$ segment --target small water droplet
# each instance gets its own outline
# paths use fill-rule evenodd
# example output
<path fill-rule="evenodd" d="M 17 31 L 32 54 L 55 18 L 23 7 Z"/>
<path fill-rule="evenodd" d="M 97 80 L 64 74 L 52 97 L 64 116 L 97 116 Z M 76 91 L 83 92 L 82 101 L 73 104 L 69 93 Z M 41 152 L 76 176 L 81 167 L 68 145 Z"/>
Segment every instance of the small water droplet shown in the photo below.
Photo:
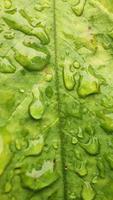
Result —
<path fill-rule="evenodd" d="M 7 31 L 6 33 L 5 31 L 4 37 L 7 39 L 13 39 L 15 37 L 15 33 L 11 31 Z"/>
<path fill-rule="evenodd" d="M 104 163 L 101 157 L 100 156 L 97 160 L 97 167 L 99 171 L 99 175 L 101 178 L 105 178 L 105 168 Z"/>
<path fill-rule="evenodd" d="M 77 144 L 78 142 L 77 138 L 76 137 L 72 137 L 72 144 Z"/>
<path fill-rule="evenodd" d="M 71 71 L 70 67 L 71 69 L 71 65 L 70 61 L 66 60 L 65 60 L 64 64 L 63 73 L 64 84 L 67 90 L 73 90 L 75 85 L 74 73 L 72 72 Z"/>
<path fill-rule="evenodd" d="M 113 154 L 111 153 L 106 153 L 105 158 L 106 156 L 106 160 L 107 160 L 109 165 L 112 170 L 113 170 Z"/>
<path fill-rule="evenodd" d="M 81 128 L 79 127 L 77 136 L 80 138 L 83 138 L 83 133 Z"/>
<path fill-rule="evenodd" d="M 53 77 L 52 73 L 47 73 L 46 76 L 46 81 L 50 82 L 51 81 Z"/>
<path fill-rule="evenodd" d="M 90 138 L 88 142 L 88 143 L 85 144 L 81 143 L 80 144 L 81 147 L 88 153 L 92 155 L 97 155 L 99 153 L 100 147 L 99 141 L 97 137 L 93 136 L 95 137 L 90 137 Z"/>
<path fill-rule="evenodd" d="M 44 7 L 43 5 L 42 7 L 42 5 L 38 3 L 39 4 L 36 4 L 34 8 L 35 10 L 40 12 L 43 11 Z"/>
<path fill-rule="evenodd" d="M 39 136 L 39 138 L 35 139 L 29 141 L 29 145 L 27 149 L 25 151 L 25 155 L 27 156 L 38 155 L 42 152 L 44 145 L 44 140 L 42 136 Z"/>
<path fill-rule="evenodd" d="M 48 98 L 51 98 L 53 95 L 53 90 L 51 86 L 49 86 L 45 89 L 45 93 Z"/>
<path fill-rule="evenodd" d="M 95 184 L 98 182 L 98 177 L 96 175 L 94 178 L 93 176 L 92 183 Z"/>
<path fill-rule="evenodd" d="M 4 6 L 6 9 L 10 9 L 12 5 L 12 0 L 4 0 Z"/>
<path fill-rule="evenodd" d="M 23 18 L 24 17 L 26 19 L 31 26 L 36 27 L 39 23 L 37 19 L 35 18 L 31 18 L 33 17 L 29 15 L 28 12 L 23 9 L 20 9 L 19 11 Z"/>
<path fill-rule="evenodd" d="M 113 130 L 113 113 L 109 113 L 107 114 L 103 113 L 101 114 L 102 113 L 98 114 L 100 118 L 101 126 L 104 130 L 108 132 L 112 132 Z"/>
<path fill-rule="evenodd" d="M 75 172 L 81 177 L 83 177 L 87 175 L 88 173 L 86 165 L 86 161 L 77 161 L 75 169 Z"/>
<path fill-rule="evenodd" d="M 24 93 L 26 91 L 23 89 L 19 89 L 20 94 L 21 93 Z"/>
<path fill-rule="evenodd" d="M 76 196 L 75 193 L 71 193 L 69 196 L 69 200 L 76 200 Z"/>
<path fill-rule="evenodd" d="M 55 150 L 58 149 L 58 141 L 53 141 L 53 146 Z"/>
<path fill-rule="evenodd" d="M 78 16 L 81 16 L 83 14 L 84 8 L 86 1 L 87 0 L 80 0 L 77 4 L 73 5 L 72 8 L 73 12 Z"/>
<path fill-rule="evenodd" d="M 91 186 L 92 185 L 88 182 L 85 182 L 83 186 L 82 195 L 83 200 L 93 200 L 95 197 L 95 192 Z"/>
<path fill-rule="evenodd" d="M 9 182 L 7 182 L 5 186 L 5 193 L 9 193 L 11 191 L 12 187 L 11 183 Z"/>
<path fill-rule="evenodd" d="M 44 113 L 44 106 L 40 100 L 33 100 L 33 101 L 30 106 L 30 114 L 33 118 L 37 120 L 41 119 Z"/>
<path fill-rule="evenodd" d="M 80 68 L 80 64 L 76 61 L 74 61 L 73 66 L 75 69 L 79 69 Z"/>

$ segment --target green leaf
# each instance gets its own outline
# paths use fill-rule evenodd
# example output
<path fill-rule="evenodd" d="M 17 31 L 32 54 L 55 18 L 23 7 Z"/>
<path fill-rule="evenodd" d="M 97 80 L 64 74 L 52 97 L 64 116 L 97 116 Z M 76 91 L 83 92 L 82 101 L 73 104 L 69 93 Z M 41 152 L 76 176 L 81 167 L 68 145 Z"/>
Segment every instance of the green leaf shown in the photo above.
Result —
<path fill-rule="evenodd" d="M 7 0 L 1 0 L 0 3 L 0 200 L 112 200 L 113 192 L 113 12 L 113 0 Z"/>

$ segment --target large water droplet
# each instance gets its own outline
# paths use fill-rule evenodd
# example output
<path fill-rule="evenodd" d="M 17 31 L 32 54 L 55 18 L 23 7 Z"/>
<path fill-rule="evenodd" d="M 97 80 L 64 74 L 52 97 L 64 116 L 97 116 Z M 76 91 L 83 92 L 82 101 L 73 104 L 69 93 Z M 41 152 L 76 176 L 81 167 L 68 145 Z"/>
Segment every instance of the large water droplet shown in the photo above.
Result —
<path fill-rule="evenodd" d="M 3 73 L 14 73 L 16 69 L 10 62 L 8 59 L 4 58 L 1 58 L 0 56 L 0 72 Z"/>
<path fill-rule="evenodd" d="M 24 68 L 30 71 L 36 71 L 43 70 L 45 67 L 49 62 L 49 58 L 50 58 L 49 54 L 48 54 L 41 50 L 39 51 L 34 50 L 36 49 L 29 48 L 22 45 L 20 45 L 14 50 L 15 52 L 15 58 L 17 62 L 21 64 Z"/>
<path fill-rule="evenodd" d="M 73 12 L 78 16 L 81 16 L 83 12 L 86 1 L 87 0 L 80 0 L 78 3 L 73 6 L 72 7 Z"/>
<path fill-rule="evenodd" d="M 54 168 L 54 162 L 52 161 L 45 161 L 43 164 L 41 169 L 39 170 L 35 170 L 37 169 L 33 168 L 29 170 L 23 169 L 23 174 L 22 172 L 21 177 L 23 185 L 24 186 L 32 190 L 37 191 L 42 189 L 50 185 L 55 181 L 57 180 L 58 176 L 58 175 L 55 169 Z"/>
<path fill-rule="evenodd" d="M 90 72 L 83 71 L 80 77 L 80 82 L 79 86 L 78 91 L 79 96 L 84 97 L 88 96 L 89 95 L 99 93 L 99 83 L 98 79 L 89 73 Z"/>
<path fill-rule="evenodd" d="M 91 184 L 89 182 L 85 182 L 83 188 L 82 192 L 82 196 L 83 200 L 93 200 L 95 197 L 95 193 L 92 187 L 91 188 Z"/>
<path fill-rule="evenodd" d="M 4 15 L 3 18 L 4 20 L 11 29 L 12 27 L 12 29 L 20 31 L 26 34 L 27 35 L 29 35 L 37 37 L 44 45 L 49 43 L 50 39 L 49 41 L 49 37 L 44 28 L 44 27 L 39 26 L 35 28 L 32 27 L 28 25 L 22 23 L 20 19 L 21 16 L 19 14 L 19 16 L 17 15 L 13 16 L 15 15 L 11 16 L 10 14 L 6 14 L 8 15 Z"/>
<path fill-rule="evenodd" d="M 72 72 L 71 71 L 71 66 L 70 61 L 66 60 L 65 61 L 63 70 L 63 74 L 64 84 L 67 90 L 73 90 L 75 85 L 74 73 Z"/>
<path fill-rule="evenodd" d="M 80 145 L 85 151 L 91 155 L 97 155 L 99 153 L 100 147 L 99 141 L 97 137 L 93 136 L 95 137 L 91 137 L 88 142 L 88 143 L 85 144 L 81 143 L 80 144 Z"/>

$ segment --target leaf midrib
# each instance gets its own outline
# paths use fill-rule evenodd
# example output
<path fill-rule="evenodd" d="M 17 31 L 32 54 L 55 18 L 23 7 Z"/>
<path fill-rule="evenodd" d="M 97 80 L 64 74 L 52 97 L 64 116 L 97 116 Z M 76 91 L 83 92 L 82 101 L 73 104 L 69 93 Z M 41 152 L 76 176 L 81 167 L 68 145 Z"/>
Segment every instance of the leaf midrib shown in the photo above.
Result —
<path fill-rule="evenodd" d="M 56 12 L 56 4 L 57 0 L 53 0 L 53 6 L 54 28 L 54 46 L 55 62 L 55 70 L 56 84 L 57 100 L 57 106 L 59 121 L 58 127 L 59 129 L 60 144 L 60 148 L 61 162 L 62 173 L 63 185 L 63 199 L 66 200 L 67 200 L 67 186 L 66 175 L 65 166 L 64 149 L 64 141 L 63 143 L 64 134 L 61 128 L 62 126 L 61 114 L 60 105 L 61 100 L 60 99 L 59 82 L 58 65 L 58 55 L 57 38 L 58 38 L 57 31 L 57 27 L 56 23 L 57 19 Z"/>

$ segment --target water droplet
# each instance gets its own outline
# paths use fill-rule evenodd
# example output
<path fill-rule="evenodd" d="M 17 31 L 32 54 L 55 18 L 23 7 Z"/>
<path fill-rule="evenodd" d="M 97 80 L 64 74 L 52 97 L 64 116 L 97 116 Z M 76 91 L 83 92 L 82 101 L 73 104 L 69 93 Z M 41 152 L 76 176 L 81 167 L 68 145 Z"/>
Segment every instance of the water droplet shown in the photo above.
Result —
<path fill-rule="evenodd" d="M 4 37 L 7 39 L 13 39 L 15 37 L 15 33 L 11 31 L 7 31 L 6 33 L 5 31 Z"/>
<path fill-rule="evenodd" d="M 5 193 L 9 193 L 11 191 L 12 187 L 11 183 L 9 182 L 7 182 L 5 186 Z"/>
<path fill-rule="evenodd" d="M 105 158 L 106 156 L 106 160 L 107 160 L 109 165 L 112 170 L 113 170 L 113 154 L 109 153 L 107 154 L 106 152 Z"/>
<path fill-rule="evenodd" d="M 73 66 L 75 69 L 79 69 L 80 68 L 80 64 L 76 61 L 74 61 Z"/>
<path fill-rule="evenodd" d="M 53 146 L 55 150 L 58 149 L 58 141 L 53 141 Z"/>
<path fill-rule="evenodd" d="M 27 149 L 25 151 L 25 155 L 27 156 L 38 155 L 42 152 L 44 145 L 44 140 L 42 136 L 38 136 L 40 137 L 38 139 L 34 139 L 29 141 L 29 145 Z"/>
<path fill-rule="evenodd" d="M 14 55 L 17 62 L 20 64 L 26 69 L 30 71 L 36 71 L 43 70 L 49 62 L 49 58 L 50 58 L 49 54 L 46 53 L 40 50 L 41 51 L 36 51 L 35 49 L 29 48 L 22 45 L 19 45 L 19 46 L 18 50 L 17 48 L 13 51 L 15 51 L 15 55 Z"/>
<path fill-rule="evenodd" d="M 101 126 L 104 130 L 108 132 L 112 132 L 113 130 L 113 113 L 109 113 L 107 114 L 101 113 L 103 114 L 99 114 L 101 125 Z"/>
<path fill-rule="evenodd" d="M 83 133 L 81 128 L 79 127 L 78 131 L 78 135 L 76 135 L 80 138 L 83 138 Z"/>
<path fill-rule="evenodd" d="M 98 182 L 98 177 L 96 175 L 94 178 L 93 176 L 92 183 L 95 184 Z"/>
<path fill-rule="evenodd" d="M 19 89 L 20 94 L 21 93 L 24 93 L 26 91 L 23 89 Z"/>
<path fill-rule="evenodd" d="M 71 193 L 69 196 L 69 200 L 76 200 L 76 194 L 75 193 Z"/>
<path fill-rule="evenodd" d="M 66 60 L 65 61 L 63 70 L 63 74 L 64 84 L 67 90 L 73 90 L 75 85 L 74 73 L 70 71 L 72 70 L 70 68 L 71 66 L 70 61 Z"/>
<path fill-rule="evenodd" d="M 83 162 L 79 161 L 81 162 L 77 161 L 75 169 L 75 172 L 81 177 L 82 177 L 86 176 L 88 172 L 87 169 L 86 165 L 86 161 L 81 161 Z"/>
<path fill-rule="evenodd" d="M 46 81 L 50 82 L 51 81 L 53 77 L 52 73 L 47 73 L 46 76 Z"/>
<path fill-rule="evenodd" d="M 42 101 L 42 97 L 38 87 L 36 84 L 33 86 L 32 92 L 33 94 L 33 99 L 31 103 L 29 108 L 30 114 L 34 119 L 38 119 L 37 120 L 42 118 L 44 111 L 44 105 Z"/>
<path fill-rule="evenodd" d="M 53 95 L 53 90 L 51 86 L 49 86 L 45 89 L 45 93 L 48 98 L 51 98 Z"/>
<path fill-rule="evenodd" d="M 54 167 L 54 162 L 52 161 L 45 161 L 43 164 L 41 169 L 40 170 L 36 170 L 35 168 L 30 169 L 26 169 L 26 165 L 25 168 L 24 170 L 23 168 L 23 173 L 21 175 L 22 182 L 24 186 L 34 191 L 37 191 L 42 189 L 50 185 L 58 179 L 58 175 L 55 168 Z"/>
<path fill-rule="evenodd" d="M 20 31 L 26 34 L 27 35 L 29 35 L 37 37 L 44 45 L 49 43 L 50 41 L 48 34 L 47 34 L 45 29 L 44 28 L 44 27 L 39 26 L 35 28 L 28 25 L 22 23 L 20 19 L 20 16 L 16 15 L 14 18 L 14 14 L 12 17 L 10 14 L 6 14 L 8 15 L 4 15 L 3 18 L 4 20 L 11 29 L 12 27 L 12 29 Z"/>
<path fill-rule="evenodd" d="M 28 12 L 22 9 L 20 9 L 19 12 L 22 16 L 23 17 L 26 19 L 31 26 L 36 27 L 39 23 L 37 19 L 36 18 L 32 18 L 28 13 Z"/>
<path fill-rule="evenodd" d="M 21 138 L 17 138 L 15 141 L 15 145 L 17 150 L 21 150 L 27 147 L 27 141 L 24 140 L 24 138 L 20 139 Z"/>
<path fill-rule="evenodd" d="M 0 72 L 3 73 L 14 73 L 16 69 L 10 62 L 8 59 L 4 58 L 1 58 L 0 56 Z"/>
<path fill-rule="evenodd" d="M 35 99 L 37 100 L 33 100 L 33 102 L 31 104 L 29 110 L 30 108 L 30 114 L 33 118 L 37 120 L 41 119 L 44 113 L 44 106 L 42 102 L 38 99 L 39 100 Z"/>
<path fill-rule="evenodd" d="M 80 151 L 76 149 L 75 152 L 75 157 L 79 160 L 83 159 L 82 158 L 81 152 Z"/>
<path fill-rule="evenodd" d="M 4 0 L 4 6 L 6 9 L 10 9 L 12 5 L 12 1 L 10 0 Z"/>
<path fill-rule="evenodd" d="M 91 188 L 91 184 L 89 182 L 85 182 L 83 188 L 82 192 L 82 196 L 83 200 L 93 200 L 95 197 L 95 193 L 92 187 Z"/>
<path fill-rule="evenodd" d="M 72 137 L 72 144 L 77 144 L 78 142 L 77 138 L 76 137 Z"/>
<path fill-rule="evenodd" d="M 78 3 L 73 6 L 72 7 L 73 12 L 78 16 L 81 16 L 83 14 L 84 8 L 86 1 L 87 0 L 80 0 Z"/>
<path fill-rule="evenodd" d="M 80 77 L 80 82 L 78 90 L 78 93 L 80 97 L 85 97 L 89 95 L 99 93 L 99 88 L 100 90 L 98 79 L 92 75 L 88 72 L 84 72 L 86 71 L 82 72 L 81 76 Z"/>
<path fill-rule="evenodd" d="M 97 137 L 93 136 L 95 137 L 90 137 L 89 142 L 86 144 L 80 143 L 80 146 L 88 153 L 92 155 L 97 155 L 99 153 L 100 147 L 99 141 Z"/>
<path fill-rule="evenodd" d="M 21 150 L 21 144 L 20 140 L 16 139 L 15 143 L 17 150 Z"/>
<path fill-rule="evenodd" d="M 97 167 L 99 171 L 99 174 L 101 178 L 105 178 L 105 168 L 104 163 L 101 157 L 97 159 Z"/>
<path fill-rule="evenodd" d="M 34 119 L 38 120 L 42 118 L 44 113 L 45 108 L 43 98 L 42 92 L 41 94 L 37 86 L 38 85 L 34 85 L 33 89 L 32 90 L 33 95 L 33 99 L 31 103 L 29 108 L 30 114 Z"/>

